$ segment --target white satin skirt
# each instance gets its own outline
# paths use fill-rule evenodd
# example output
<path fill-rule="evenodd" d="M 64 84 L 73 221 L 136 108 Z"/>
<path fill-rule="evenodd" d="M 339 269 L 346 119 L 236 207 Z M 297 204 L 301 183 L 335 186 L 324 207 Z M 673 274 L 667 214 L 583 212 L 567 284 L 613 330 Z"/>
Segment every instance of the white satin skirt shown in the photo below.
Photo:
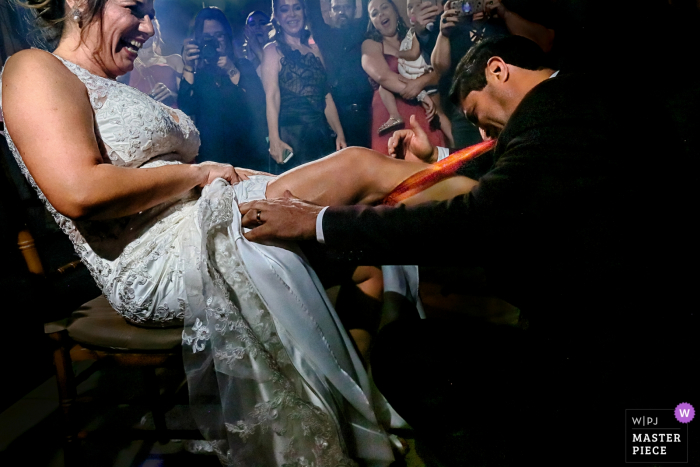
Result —
<path fill-rule="evenodd" d="M 256 176 L 232 186 L 220 179 L 205 188 L 196 203 L 187 209 L 177 227 L 177 258 L 172 267 L 180 268 L 174 286 L 177 299 L 185 321 L 183 335 L 185 367 L 189 384 L 191 409 L 202 432 L 212 443 L 224 465 L 247 466 L 331 466 L 355 465 L 353 459 L 361 459 L 369 466 L 386 466 L 394 460 L 385 428 L 402 422 L 375 388 L 317 277 L 295 244 L 258 244 L 244 239 L 238 203 L 263 198 L 269 177 Z M 409 267 L 387 271 L 387 284 L 415 297 L 417 292 L 417 277 Z"/>

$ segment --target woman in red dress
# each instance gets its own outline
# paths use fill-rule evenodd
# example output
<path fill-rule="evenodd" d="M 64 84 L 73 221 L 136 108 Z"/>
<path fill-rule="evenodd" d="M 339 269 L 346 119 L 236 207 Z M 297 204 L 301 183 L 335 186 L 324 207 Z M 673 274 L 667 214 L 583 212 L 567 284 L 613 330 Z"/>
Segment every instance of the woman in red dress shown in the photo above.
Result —
<path fill-rule="evenodd" d="M 428 95 L 421 104 L 416 99 L 426 86 L 432 86 L 438 83 L 439 76 L 434 72 L 427 73 L 414 80 L 407 79 L 398 74 L 398 55 L 400 44 L 408 29 L 399 15 L 397 7 L 392 0 L 370 0 L 368 7 L 370 21 L 368 28 L 368 39 L 362 43 L 362 66 L 371 79 L 396 95 L 396 102 L 400 116 L 407 123 L 411 115 L 415 115 L 418 122 L 422 128 L 430 128 L 428 115 L 432 116 L 435 109 Z M 393 132 L 389 131 L 380 136 L 378 129 L 391 117 L 381 100 L 379 90 L 375 90 L 372 106 L 372 149 L 386 154 L 388 141 Z M 445 146 L 445 140 L 442 131 L 438 129 L 432 129 L 427 132 L 431 143 L 436 146 Z"/>

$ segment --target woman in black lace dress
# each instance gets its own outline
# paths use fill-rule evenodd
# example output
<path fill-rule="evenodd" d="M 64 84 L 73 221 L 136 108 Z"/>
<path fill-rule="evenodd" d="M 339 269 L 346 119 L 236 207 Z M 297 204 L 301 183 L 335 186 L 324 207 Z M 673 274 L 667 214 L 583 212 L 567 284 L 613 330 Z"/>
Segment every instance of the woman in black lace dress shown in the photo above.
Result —
<path fill-rule="evenodd" d="M 270 155 L 278 164 L 278 173 L 322 157 L 347 146 L 336 108 L 328 88 L 323 61 L 318 46 L 309 42 L 310 32 L 306 29 L 304 4 L 302 0 L 273 0 L 273 24 L 276 30 L 275 41 L 265 47 L 263 56 L 262 73 L 267 102 L 267 119 L 269 135 Z"/>

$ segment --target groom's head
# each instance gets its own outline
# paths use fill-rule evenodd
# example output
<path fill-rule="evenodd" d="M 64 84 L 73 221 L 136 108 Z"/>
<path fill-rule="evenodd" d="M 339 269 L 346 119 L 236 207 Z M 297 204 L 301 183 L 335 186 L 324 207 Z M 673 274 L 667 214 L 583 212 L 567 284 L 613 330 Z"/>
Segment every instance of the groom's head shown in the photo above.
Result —
<path fill-rule="evenodd" d="M 457 66 L 450 95 L 452 101 L 460 107 L 470 121 L 482 129 L 491 137 L 497 137 L 525 95 L 535 86 L 550 76 L 554 71 L 547 67 L 547 57 L 537 44 L 523 37 L 517 36 L 500 36 L 485 39 L 472 47 Z"/>

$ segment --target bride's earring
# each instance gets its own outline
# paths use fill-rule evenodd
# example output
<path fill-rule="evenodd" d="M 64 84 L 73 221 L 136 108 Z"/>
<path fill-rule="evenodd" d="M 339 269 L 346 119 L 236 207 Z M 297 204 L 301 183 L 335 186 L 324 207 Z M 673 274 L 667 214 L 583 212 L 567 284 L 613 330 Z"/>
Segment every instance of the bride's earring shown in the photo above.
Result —
<path fill-rule="evenodd" d="M 79 8 L 75 7 L 77 8 L 72 9 L 71 16 L 74 22 L 78 23 L 79 27 L 82 21 L 82 13 Z"/>

